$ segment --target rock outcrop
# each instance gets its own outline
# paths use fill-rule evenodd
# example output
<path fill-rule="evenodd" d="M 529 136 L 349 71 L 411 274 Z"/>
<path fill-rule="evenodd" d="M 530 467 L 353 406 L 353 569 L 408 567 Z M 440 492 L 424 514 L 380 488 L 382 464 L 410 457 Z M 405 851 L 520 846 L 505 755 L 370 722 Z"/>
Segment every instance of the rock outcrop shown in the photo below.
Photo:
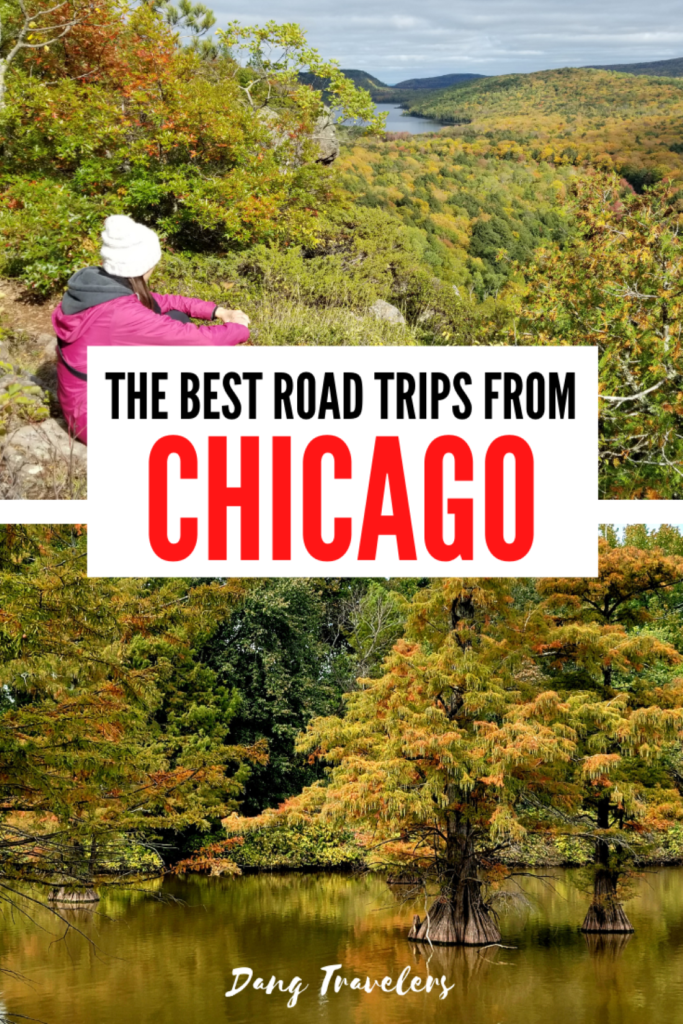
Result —
<path fill-rule="evenodd" d="M 406 324 L 405 318 L 398 308 L 385 300 L 378 299 L 369 307 L 369 311 L 375 318 L 380 319 L 396 324 Z"/>
<path fill-rule="evenodd" d="M 331 164 L 339 156 L 340 148 L 337 134 L 337 130 L 330 111 L 326 110 L 325 114 L 320 117 L 316 122 L 315 128 L 312 136 L 313 140 L 317 143 L 319 154 L 317 162 L 327 165 Z"/>
<path fill-rule="evenodd" d="M 84 498 L 86 494 L 87 468 L 87 447 L 71 437 L 57 403 L 56 339 L 51 335 L 39 334 L 26 337 L 28 347 L 34 354 L 31 361 L 38 364 L 33 373 L 17 365 L 6 342 L 0 348 L 0 453 L 0 497 L 4 499 L 55 499 Z"/>
<path fill-rule="evenodd" d="M 313 131 L 309 138 L 317 144 L 318 154 L 315 161 L 329 166 L 338 157 L 340 150 L 337 129 L 332 113 L 329 109 L 325 108 L 324 112 L 316 121 Z M 285 144 L 290 144 L 290 134 L 282 129 L 277 112 L 269 108 L 265 108 L 259 112 L 260 118 L 267 124 L 272 146 L 276 149 Z M 303 165 L 303 146 L 297 145 L 295 149 L 293 163 L 297 166 Z"/>

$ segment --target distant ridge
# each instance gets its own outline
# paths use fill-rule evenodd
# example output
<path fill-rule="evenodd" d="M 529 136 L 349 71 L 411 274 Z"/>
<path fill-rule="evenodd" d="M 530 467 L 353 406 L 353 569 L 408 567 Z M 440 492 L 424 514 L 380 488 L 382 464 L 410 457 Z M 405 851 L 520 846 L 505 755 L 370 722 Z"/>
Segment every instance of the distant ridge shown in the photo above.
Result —
<path fill-rule="evenodd" d="M 375 77 L 365 71 L 353 69 L 341 69 L 342 73 L 348 78 L 352 80 L 358 87 L 366 89 L 375 88 L 380 88 L 384 89 L 391 88 Z"/>
<path fill-rule="evenodd" d="M 429 78 L 417 78 L 403 81 L 396 84 L 393 88 L 398 89 L 440 89 L 461 84 L 467 84 L 474 81 L 489 76 L 473 73 L 455 73 Z"/>
<path fill-rule="evenodd" d="M 446 88 L 470 85 L 487 76 L 471 73 L 454 73 L 431 78 L 418 78 L 405 81 L 391 87 L 369 73 L 359 69 L 340 69 L 342 73 L 358 87 L 368 91 L 376 102 L 400 103 L 409 100 L 413 91 L 435 91 Z M 309 72 L 301 72 L 298 77 L 301 83 L 324 91 L 330 83 Z"/>
<path fill-rule="evenodd" d="M 391 88 L 372 75 L 364 71 L 355 69 L 340 69 L 343 75 L 354 82 L 357 87 L 373 92 L 377 90 L 390 90 Z M 324 79 L 310 72 L 300 72 L 298 78 L 301 83 L 323 91 L 329 86 L 329 79 Z"/>
<path fill-rule="evenodd" d="M 389 102 L 394 93 L 427 90 L 436 91 L 453 87 L 470 85 L 482 79 L 493 76 L 474 73 L 454 73 L 433 77 L 408 79 L 389 86 L 368 72 L 357 69 L 341 69 L 343 74 L 358 86 L 371 92 L 376 100 Z M 683 77 L 683 57 L 664 60 L 628 64 L 586 65 L 586 69 L 604 70 L 631 74 L 664 77 Z M 324 84 L 309 72 L 299 75 L 301 81 L 319 88 Z"/>
<path fill-rule="evenodd" d="M 659 61 L 628 64 L 594 65 L 587 66 L 593 69 L 614 71 L 638 75 L 673 77 L 683 77 L 683 57 Z"/>

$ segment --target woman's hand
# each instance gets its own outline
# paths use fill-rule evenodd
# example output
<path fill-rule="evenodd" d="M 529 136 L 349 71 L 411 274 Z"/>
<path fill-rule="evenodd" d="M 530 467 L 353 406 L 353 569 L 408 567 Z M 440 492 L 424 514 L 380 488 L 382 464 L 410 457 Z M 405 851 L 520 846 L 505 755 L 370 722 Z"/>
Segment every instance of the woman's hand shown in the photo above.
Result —
<path fill-rule="evenodd" d="M 236 323 L 248 328 L 251 320 L 247 314 L 240 310 L 234 310 L 221 307 L 217 307 L 213 317 L 220 320 L 224 323 Z"/>

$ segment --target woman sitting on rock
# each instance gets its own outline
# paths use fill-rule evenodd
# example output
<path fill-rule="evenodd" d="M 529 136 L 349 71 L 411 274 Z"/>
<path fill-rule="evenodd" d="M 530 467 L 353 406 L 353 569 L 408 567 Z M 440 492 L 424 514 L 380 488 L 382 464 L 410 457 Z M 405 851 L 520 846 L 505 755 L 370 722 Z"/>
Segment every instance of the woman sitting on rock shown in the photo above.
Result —
<path fill-rule="evenodd" d="M 245 342 L 249 337 L 249 317 L 239 310 L 229 310 L 207 301 L 173 295 L 163 295 L 150 291 L 148 281 L 161 256 L 160 240 L 154 231 L 124 215 L 113 215 L 106 219 L 102 236 L 102 266 L 83 268 L 71 277 L 60 305 L 53 313 L 52 319 L 58 342 L 58 397 L 72 436 L 87 444 L 87 407 L 86 403 L 87 351 L 89 346 L 175 345 L 229 346 Z M 207 320 L 218 319 L 220 324 L 197 326 L 189 322 L 190 317 Z"/>

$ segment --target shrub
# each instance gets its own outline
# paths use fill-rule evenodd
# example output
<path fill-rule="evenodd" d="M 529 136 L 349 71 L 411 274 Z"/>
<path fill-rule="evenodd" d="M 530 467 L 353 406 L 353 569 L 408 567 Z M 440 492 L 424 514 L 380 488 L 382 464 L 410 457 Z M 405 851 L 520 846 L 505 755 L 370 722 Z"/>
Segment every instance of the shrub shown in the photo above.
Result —
<path fill-rule="evenodd" d="M 239 867 L 266 870 L 313 868 L 324 869 L 359 866 L 363 863 L 363 853 L 351 830 L 341 830 L 329 824 L 316 822 L 312 824 L 265 826 L 242 833 L 243 843 L 232 848 L 230 857 Z"/>

